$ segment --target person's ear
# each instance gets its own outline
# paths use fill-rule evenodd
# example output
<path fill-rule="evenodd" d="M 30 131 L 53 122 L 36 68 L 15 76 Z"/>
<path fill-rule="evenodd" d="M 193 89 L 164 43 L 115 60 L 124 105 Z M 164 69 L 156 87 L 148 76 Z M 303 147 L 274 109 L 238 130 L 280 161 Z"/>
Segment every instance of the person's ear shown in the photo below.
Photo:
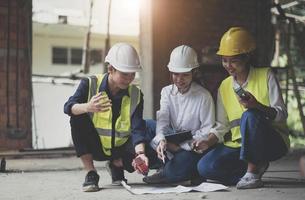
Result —
<path fill-rule="evenodd" d="M 111 74 L 117 70 L 113 67 L 113 66 L 109 64 L 108 67 L 108 73 Z"/>

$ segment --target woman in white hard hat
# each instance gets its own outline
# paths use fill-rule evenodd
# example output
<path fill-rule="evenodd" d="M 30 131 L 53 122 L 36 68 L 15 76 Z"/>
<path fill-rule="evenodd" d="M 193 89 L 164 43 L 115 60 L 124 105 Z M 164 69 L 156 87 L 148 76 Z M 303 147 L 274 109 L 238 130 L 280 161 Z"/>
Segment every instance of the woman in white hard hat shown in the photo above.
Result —
<path fill-rule="evenodd" d="M 138 55 L 135 49 L 131 45 L 124 43 L 117 43 L 109 51 L 105 59 L 108 64 L 108 73 L 92 76 L 88 78 L 82 79 L 77 90 L 64 105 L 64 112 L 72 117 L 70 120 L 72 136 L 77 155 L 80 157 L 85 169 L 88 173 L 83 184 L 83 191 L 89 192 L 99 190 L 98 182 L 99 177 L 94 166 L 93 160 L 103 161 L 110 160 L 106 166 L 111 173 L 113 184 L 119 184 L 122 180 L 126 181 L 124 174 L 124 169 L 130 172 L 134 171 L 133 158 L 140 158 L 148 167 L 148 157 L 151 164 L 158 160 L 156 153 L 149 145 L 146 135 L 146 131 L 154 131 L 155 124 L 143 121 L 143 95 L 139 88 L 131 84 L 135 77 L 135 73 L 141 69 Z"/>
<path fill-rule="evenodd" d="M 217 180 L 227 184 L 236 184 L 238 189 L 258 188 L 264 186 L 261 178 L 268 167 L 270 162 L 278 159 L 285 155 L 289 148 L 289 143 L 288 130 L 286 124 L 287 112 L 282 97 L 280 88 L 275 76 L 269 68 L 255 68 L 251 60 L 252 54 L 256 47 L 254 39 L 248 31 L 240 27 L 232 27 L 223 36 L 221 40 L 219 50 L 217 54 L 221 56 L 223 66 L 228 72 L 230 76 L 222 82 L 218 90 L 217 107 L 217 126 L 212 129 L 212 132 L 220 138 L 224 137 L 223 144 L 219 144 L 199 161 L 198 166 L 199 174 L 204 178 Z"/>
<path fill-rule="evenodd" d="M 196 52 L 190 47 L 184 45 L 176 47 L 172 52 L 168 66 L 170 73 L 172 84 L 163 88 L 161 92 L 160 109 L 157 113 L 157 126 L 156 135 L 151 144 L 155 146 L 159 157 L 165 164 L 163 168 L 156 173 L 150 176 L 144 177 L 143 181 L 150 184 L 159 183 L 169 183 L 189 180 L 198 177 L 196 166 L 204 151 L 204 147 L 199 146 L 199 141 L 208 139 L 210 130 L 215 122 L 215 118 L 214 103 L 212 97 L 209 92 L 195 81 L 195 74 L 199 66 Z M 165 136 L 171 133 L 175 133 L 181 131 L 191 131 L 190 139 L 178 142 L 168 142 Z"/>

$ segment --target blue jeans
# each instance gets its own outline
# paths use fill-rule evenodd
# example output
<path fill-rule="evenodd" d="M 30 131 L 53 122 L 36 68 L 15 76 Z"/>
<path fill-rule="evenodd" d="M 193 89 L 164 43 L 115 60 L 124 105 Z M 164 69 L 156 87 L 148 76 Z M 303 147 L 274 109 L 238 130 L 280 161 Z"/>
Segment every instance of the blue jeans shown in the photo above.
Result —
<path fill-rule="evenodd" d="M 166 178 L 168 182 L 176 182 L 188 180 L 193 177 L 198 176 L 198 173 L 196 167 L 197 163 L 202 156 L 202 154 L 198 154 L 194 152 L 181 149 L 180 150 L 174 153 L 173 154 L 173 158 L 170 160 L 166 160 L 166 163 L 163 169 L 163 174 Z M 156 131 L 156 122 L 153 120 L 146 120 L 146 127 L 147 131 L 146 132 L 147 140 L 150 141 L 155 137 Z"/>
<path fill-rule="evenodd" d="M 202 156 L 202 154 L 198 154 L 192 151 L 187 151 L 182 149 L 177 152 L 173 154 L 173 158 L 165 163 L 164 169 L 163 170 L 163 174 L 166 178 L 168 182 L 174 182 L 185 181 L 190 179 L 194 177 L 198 177 L 198 173 L 196 169 L 196 166 L 199 160 Z"/>
<path fill-rule="evenodd" d="M 159 169 L 163 165 L 162 161 L 158 158 L 156 151 L 149 145 L 151 140 L 155 137 L 156 133 L 156 121 L 152 119 L 147 119 L 145 120 L 146 124 L 146 132 L 145 130 L 146 138 L 145 153 L 146 153 L 149 159 L 149 168 L 152 169 Z"/>
<path fill-rule="evenodd" d="M 212 150 L 202 157 L 198 163 L 197 168 L 199 173 L 203 178 L 217 180 L 226 184 L 236 184 L 246 171 L 248 162 L 255 164 L 277 160 L 286 154 L 288 150 L 280 134 L 275 131 L 271 125 L 271 122 L 259 111 L 255 109 L 249 109 L 243 113 L 240 123 L 240 128 L 242 140 L 240 148 L 232 148 L 219 144 Z"/>
<path fill-rule="evenodd" d="M 146 124 L 146 140 L 149 142 L 155 137 L 156 133 L 156 121 L 152 119 L 147 119 L 145 120 Z"/>

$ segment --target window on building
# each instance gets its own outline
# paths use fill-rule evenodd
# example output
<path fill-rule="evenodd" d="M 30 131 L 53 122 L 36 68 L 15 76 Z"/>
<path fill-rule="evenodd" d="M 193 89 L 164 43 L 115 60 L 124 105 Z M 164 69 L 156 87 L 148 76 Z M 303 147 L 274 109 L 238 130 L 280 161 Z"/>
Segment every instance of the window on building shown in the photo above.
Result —
<path fill-rule="evenodd" d="M 77 48 L 59 47 L 53 47 L 52 50 L 52 63 L 55 64 L 64 64 L 69 65 L 67 64 L 77 65 L 81 65 L 82 63 L 82 50 L 81 48 Z"/>
<path fill-rule="evenodd" d="M 82 49 L 78 48 L 71 48 L 71 64 L 75 64 L 80 65 L 82 64 L 82 56 L 83 52 Z"/>
<path fill-rule="evenodd" d="M 58 18 L 58 23 L 61 24 L 67 24 L 68 18 L 68 17 L 63 15 L 59 15 Z"/>
<path fill-rule="evenodd" d="M 90 55 L 91 64 L 93 65 L 98 64 L 103 62 L 103 50 L 101 49 L 92 49 Z"/>
<path fill-rule="evenodd" d="M 66 48 L 57 47 L 53 47 L 52 52 L 52 63 L 55 64 L 68 64 L 68 49 Z"/>
<path fill-rule="evenodd" d="M 82 64 L 83 52 L 82 48 L 78 48 L 60 47 L 53 47 L 52 50 L 52 63 L 55 64 L 77 65 L 81 65 Z M 92 49 L 90 53 L 90 57 L 91 65 L 95 65 L 103 62 L 103 50 L 101 49 Z"/>

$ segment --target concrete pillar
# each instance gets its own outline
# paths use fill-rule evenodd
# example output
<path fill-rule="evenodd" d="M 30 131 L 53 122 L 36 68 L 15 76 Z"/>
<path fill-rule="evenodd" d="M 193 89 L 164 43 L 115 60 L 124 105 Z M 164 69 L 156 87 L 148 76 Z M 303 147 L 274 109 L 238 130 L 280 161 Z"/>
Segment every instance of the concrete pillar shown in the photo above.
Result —
<path fill-rule="evenodd" d="M 32 14 L 32 0 L 0 0 L 0 16 L 1 20 L 0 27 L 1 32 L 0 37 L 0 104 L 0 150 L 15 150 L 28 147 L 31 147 L 32 140 L 31 121 L 32 112 L 31 107 L 31 82 L 32 42 L 32 22 L 31 18 Z"/>
<path fill-rule="evenodd" d="M 151 11 L 152 5 L 151 0 L 141 0 L 140 3 L 141 3 L 140 8 L 141 8 L 140 15 L 140 53 L 141 61 L 143 69 L 141 73 L 141 88 L 144 93 L 144 118 L 152 118 L 154 115 L 153 105 L 154 101 L 153 95 L 154 93 L 154 89 L 153 84 L 154 86 L 153 73 L 154 73 L 153 66 L 153 53 L 152 22 L 152 9 Z"/>

